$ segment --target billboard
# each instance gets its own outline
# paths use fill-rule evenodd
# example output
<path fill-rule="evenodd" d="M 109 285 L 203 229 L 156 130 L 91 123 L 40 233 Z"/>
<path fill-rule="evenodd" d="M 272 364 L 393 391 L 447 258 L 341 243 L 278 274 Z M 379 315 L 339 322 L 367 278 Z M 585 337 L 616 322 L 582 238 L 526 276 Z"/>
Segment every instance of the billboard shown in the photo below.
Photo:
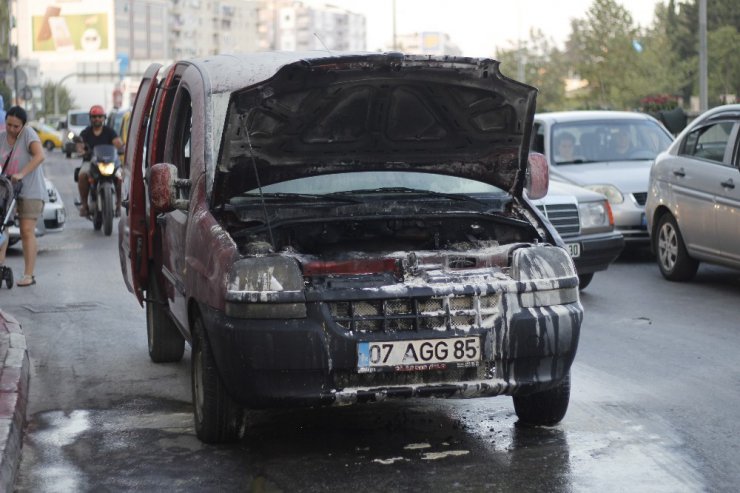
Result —
<path fill-rule="evenodd" d="M 105 54 L 109 56 L 113 53 L 113 5 L 111 1 L 87 0 L 58 0 L 54 1 L 39 1 L 29 2 L 31 11 L 30 16 L 31 52 L 35 55 L 85 54 L 93 55 L 95 59 Z"/>

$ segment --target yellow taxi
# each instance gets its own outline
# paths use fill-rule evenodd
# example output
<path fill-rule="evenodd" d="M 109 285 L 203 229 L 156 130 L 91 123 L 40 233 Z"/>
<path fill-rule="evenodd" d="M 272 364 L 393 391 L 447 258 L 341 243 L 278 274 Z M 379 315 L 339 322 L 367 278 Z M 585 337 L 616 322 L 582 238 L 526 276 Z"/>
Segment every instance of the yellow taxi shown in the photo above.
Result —
<path fill-rule="evenodd" d="M 46 150 L 51 151 L 62 146 L 62 141 L 60 133 L 53 127 L 47 124 L 35 121 L 29 122 L 29 126 L 35 130 L 39 137 L 42 144 Z"/>

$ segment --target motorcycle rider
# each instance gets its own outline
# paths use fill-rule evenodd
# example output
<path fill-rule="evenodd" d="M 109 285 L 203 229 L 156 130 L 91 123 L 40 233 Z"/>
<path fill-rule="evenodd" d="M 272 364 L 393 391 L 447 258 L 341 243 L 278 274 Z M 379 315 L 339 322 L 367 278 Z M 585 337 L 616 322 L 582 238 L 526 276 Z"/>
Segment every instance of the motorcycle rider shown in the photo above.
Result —
<path fill-rule="evenodd" d="M 80 134 L 80 140 L 76 143 L 77 153 L 83 156 L 83 162 L 80 168 L 77 182 L 81 203 L 80 216 L 85 217 L 89 215 L 88 203 L 89 187 L 90 163 L 93 148 L 97 145 L 112 145 L 121 151 L 123 147 L 123 142 L 113 129 L 104 125 L 106 116 L 103 107 L 99 105 L 93 105 L 89 110 L 90 124 Z M 120 217 L 121 195 L 121 179 L 117 178 L 115 182 L 116 196 L 115 215 Z"/>

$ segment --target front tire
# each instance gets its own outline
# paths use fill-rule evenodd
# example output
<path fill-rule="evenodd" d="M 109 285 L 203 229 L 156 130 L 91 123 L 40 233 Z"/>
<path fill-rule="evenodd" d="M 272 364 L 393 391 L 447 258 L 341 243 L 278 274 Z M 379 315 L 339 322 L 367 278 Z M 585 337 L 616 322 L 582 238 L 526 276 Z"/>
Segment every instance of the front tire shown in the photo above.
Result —
<path fill-rule="evenodd" d="M 51 140 L 48 140 L 44 142 L 44 147 L 50 152 L 54 150 L 56 146 L 55 145 Z"/>
<path fill-rule="evenodd" d="M 590 273 L 586 274 L 580 274 L 578 275 L 579 281 L 579 290 L 582 290 L 586 288 L 591 282 L 594 276 L 594 273 Z"/>
<path fill-rule="evenodd" d="M 196 317 L 193 324 L 192 366 L 191 379 L 195 427 L 197 438 L 206 443 L 222 443 L 235 441 L 243 436 L 245 416 L 244 409 L 233 401 L 226 389 L 218 373 L 204 325 L 200 317 Z"/>
<path fill-rule="evenodd" d="M 102 185 L 101 192 L 102 219 L 103 231 L 106 236 L 112 235 L 114 210 L 112 185 L 106 182 Z"/>
<path fill-rule="evenodd" d="M 155 275 L 151 272 L 146 297 L 146 317 L 149 355 L 151 360 L 156 363 L 168 363 L 179 362 L 183 357 L 185 345 L 185 340 L 175 324 L 170 317 L 164 307 L 165 301 L 162 296 Z"/>
<path fill-rule="evenodd" d="M 551 426 L 560 422 L 564 417 L 568 409 L 571 383 L 570 370 L 563 380 L 555 387 L 548 390 L 527 395 L 513 397 L 514 407 L 520 423 L 531 426 Z"/>
<path fill-rule="evenodd" d="M 659 218 L 657 230 L 657 262 L 662 275 L 668 280 L 673 281 L 687 281 L 693 278 L 698 270 L 699 262 L 689 256 L 683 239 L 675 219 L 669 212 Z"/>

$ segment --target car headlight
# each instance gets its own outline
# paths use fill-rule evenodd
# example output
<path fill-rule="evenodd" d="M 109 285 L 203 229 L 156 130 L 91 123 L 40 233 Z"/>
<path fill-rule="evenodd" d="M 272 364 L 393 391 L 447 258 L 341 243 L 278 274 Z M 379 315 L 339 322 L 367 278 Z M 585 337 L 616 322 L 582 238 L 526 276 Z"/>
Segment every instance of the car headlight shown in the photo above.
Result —
<path fill-rule="evenodd" d="M 624 197 L 620 190 L 613 185 L 605 184 L 599 185 L 587 185 L 583 187 L 602 194 L 606 197 L 610 204 L 620 204 L 624 202 Z"/>
<path fill-rule="evenodd" d="M 225 314 L 230 317 L 250 319 L 271 319 L 306 318 L 307 314 L 302 273 L 296 260 L 276 255 L 269 255 L 264 257 L 244 258 L 234 263 L 228 275 L 225 299 Z"/>
<path fill-rule="evenodd" d="M 583 234 L 611 231 L 614 226 L 614 221 L 612 212 L 608 201 L 599 201 L 597 202 L 585 202 L 579 203 L 579 216 L 581 232 Z"/>
<path fill-rule="evenodd" d="M 74 132 L 70 131 L 69 133 L 68 131 L 67 138 L 68 140 L 73 141 L 75 136 Z"/>
<path fill-rule="evenodd" d="M 52 203 L 57 201 L 57 195 L 56 191 L 52 188 L 48 188 L 47 191 L 49 202 L 53 202 Z"/>

